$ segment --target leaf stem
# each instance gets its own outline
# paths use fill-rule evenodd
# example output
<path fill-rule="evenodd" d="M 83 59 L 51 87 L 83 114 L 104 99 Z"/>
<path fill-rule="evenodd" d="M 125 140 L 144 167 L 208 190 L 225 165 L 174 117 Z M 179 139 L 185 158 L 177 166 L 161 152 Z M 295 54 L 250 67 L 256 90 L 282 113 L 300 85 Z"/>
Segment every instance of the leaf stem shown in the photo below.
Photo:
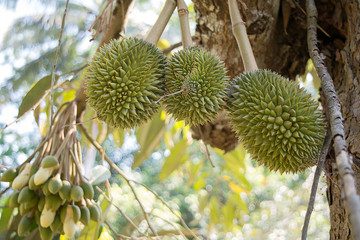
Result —
<path fill-rule="evenodd" d="M 330 128 L 328 128 L 323 145 L 318 163 L 316 169 L 314 176 L 310 197 L 306 214 L 303 227 L 302 229 L 302 233 L 301 240 L 306 240 L 307 236 L 308 225 L 309 225 L 311 214 L 312 213 L 316 195 L 316 193 L 319 181 L 325 160 L 331 141 L 331 132 Z"/>

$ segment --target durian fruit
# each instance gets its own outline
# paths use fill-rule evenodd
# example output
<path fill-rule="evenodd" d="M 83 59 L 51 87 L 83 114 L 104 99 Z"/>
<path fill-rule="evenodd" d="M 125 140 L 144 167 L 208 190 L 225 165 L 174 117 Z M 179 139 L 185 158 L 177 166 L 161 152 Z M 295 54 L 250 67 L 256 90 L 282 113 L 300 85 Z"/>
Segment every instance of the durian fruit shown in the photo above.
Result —
<path fill-rule="evenodd" d="M 176 120 L 185 120 L 186 124 L 196 125 L 205 123 L 207 121 L 214 119 L 217 114 L 221 109 L 224 103 L 229 82 L 226 76 L 226 70 L 223 62 L 216 57 L 205 51 L 197 47 L 189 47 L 176 53 L 170 57 L 166 68 L 165 83 L 166 94 L 165 103 L 167 112 L 173 115 Z"/>
<path fill-rule="evenodd" d="M 254 160 L 270 169 L 275 171 L 296 173 L 304 170 L 317 162 L 325 136 L 325 124 L 323 120 L 321 111 L 318 108 L 318 103 L 311 99 L 311 95 L 301 88 L 295 83 L 277 74 L 267 70 L 258 70 L 245 73 L 233 80 L 233 91 L 228 101 L 228 109 L 230 113 L 231 121 L 233 127 L 244 146 L 251 155 Z"/>
<path fill-rule="evenodd" d="M 163 80 L 165 69 L 166 60 L 163 54 L 152 44 L 138 38 L 130 37 L 117 40 L 113 40 L 109 43 L 104 45 L 94 56 L 88 67 L 86 86 L 86 93 L 88 97 L 88 102 L 95 110 L 99 119 L 114 127 L 127 128 L 132 128 L 145 122 L 151 118 L 159 108 L 160 104 L 156 102 L 162 96 L 164 91 Z"/>

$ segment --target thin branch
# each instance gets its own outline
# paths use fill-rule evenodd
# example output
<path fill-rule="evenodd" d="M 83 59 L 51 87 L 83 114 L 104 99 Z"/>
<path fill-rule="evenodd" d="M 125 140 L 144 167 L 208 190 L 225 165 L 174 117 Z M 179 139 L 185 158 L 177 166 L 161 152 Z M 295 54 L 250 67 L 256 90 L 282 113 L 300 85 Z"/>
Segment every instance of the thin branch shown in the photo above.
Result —
<path fill-rule="evenodd" d="M 184 0 L 177 0 L 178 15 L 179 17 L 180 22 L 181 32 L 183 46 L 184 50 L 185 48 L 193 46 L 193 44 L 190 31 L 189 21 L 188 17 L 189 13 L 188 8 Z"/>
<path fill-rule="evenodd" d="M 94 140 L 90 135 L 82 124 L 78 125 L 87 138 L 98 151 L 102 154 L 103 154 L 104 158 L 106 161 L 110 166 L 112 168 L 125 180 L 133 193 L 135 198 L 139 204 L 140 207 L 148 224 L 149 227 L 155 236 L 157 236 L 157 234 L 151 223 L 147 213 L 146 212 L 142 203 L 138 197 L 137 193 L 136 192 L 131 184 L 129 179 L 128 179 L 123 171 L 115 164 L 109 159 L 101 145 Z"/>
<path fill-rule="evenodd" d="M 184 235 L 179 227 L 170 221 L 162 217 L 152 213 L 152 216 L 156 217 L 160 219 L 173 227 L 175 231 L 179 233 L 179 235 L 180 235 L 185 239 L 187 239 L 185 235 Z"/>
<path fill-rule="evenodd" d="M 207 146 L 204 141 L 202 141 L 205 147 L 205 150 L 206 156 L 212 167 L 215 168 L 215 166 L 212 160 L 211 160 L 209 151 L 207 147 Z M 205 139 L 203 133 L 203 132 L 200 125 L 198 125 L 198 129 L 200 134 L 201 139 Z"/>
<path fill-rule="evenodd" d="M 176 7 L 176 1 L 174 0 L 166 0 L 166 1 L 162 10 L 159 16 L 154 25 L 148 34 L 145 39 L 146 41 L 156 45 L 164 30 L 172 14 Z"/>
<path fill-rule="evenodd" d="M 311 58 L 313 62 L 319 77 L 320 76 L 322 88 L 328 104 L 328 108 L 331 130 L 334 141 L 334 147 L 336 159 L 336 163 L 339 170 L 339 174 L 342 180 L 343 187 L 345 198 L 345 206 L 349 215 L 351 226 L 351 234 L 355 240 L 360 240 L 360 199 L 358 193 L 357 195 L 356 183 L 352 166 L 347 150 L 347 145 L 345 139 L 343 120 L 341 112 L 341 106 L 336 93 L 333 81 L 320 55 L 317 45 L 317 20 L 318 14 L 314 0 L 307 0 L 306 2 L 308 33 L 307 39 L 309 52 Z"/>
<path fill-rule="evenodd" d="M 134 180 L 130 180 L 133 182 L 142 186 L 150 192 L 166 206 L 171 212 L 171 213 L 175 215 L 186 229 L 187 230 L 189 231 L 194 238 L 200 240 L 196 235 L 187 225 L 180 215 L 179 215 L 163 200 L 158 194 L 142 183 L 138 182 Z"/>
<path fill-rule="evenodd" d="M 105 199 L 111 203 L 120 213 L 134 228 L 138 231 L 141 235 L 146 236 L 145 233 L 142 232 L 138 227 L 118 206 L 113 203 L 111 199 L 107 196 L 106 195 L 97 185 L 96 188 L 96 189 L 103 195 Z"/>
<path fill-rule="evenodd" d="M 161 101 L 163 98 L 167 97 L 180 93 L 184 91 L 184 89 L 182 89 L 176 92 L 161 96 L 158 100 L 153 103 L 155 104 Z"/>
<path fill-rule="evenodd" d="M 166 55 L 167 55 L 173 50 L 181 46 L 182 46 L 182 42 L 177 42 L 179 43 L 176 43 L 163 50 L 163 54 Z M 198 38 L 195 36 L 190 37 L 192 38 L 192 41 L 194 41 Z"/>
<path fill-rule="evenodd" d="M 247 35 L 246 26 L 245 22 L 242 20 L 239 9 L 238 8 L 237 1 L 235 0 L 228 0 L 229 9 L 232 25 L 232 30 L 240 51 L 244 66 L 245 71 L 256 70 L 258 69 L 254 55 Z"/>
<path fill-rule="evenodd" d="M 311 192 L 308 206 L 304 222 L 304 225 L 302 229 L 302 235 L 301 240 L 306 240 L 307 236 L 308 224 L 309 226 L 310 219 L 313 209 L 318 185 L 321 174 L 325 160 L 331 141 L 331 132 L 330 128 L 328 128 L 323 145 L 320 156 L 319 161 L 317 165 L 311 190 Z"/>
<path fill-rule="evenodd" d="M 1 192 L 0 193 L 0 197 L 1 199 L 2 195 L 6 193 L 11 187 L 8 187 Z"/>
<path fill-rule="evenodd" d="M 54 115 L 53 108 L 53 100 L 54 90 L 55 76 L 57 61 L 59 56 L 61 43 L 62 39 L 62 35 L 65 24 L 65 20 L 68 8 L 68 6 L 69 0 L 67 0 L 66 3 L 64 12 L 59 36 L 57 49 L 53 67 L 51 83 L 50 103 L 50 126 L 52 125 L 53 119 L 53 113 Z"/>

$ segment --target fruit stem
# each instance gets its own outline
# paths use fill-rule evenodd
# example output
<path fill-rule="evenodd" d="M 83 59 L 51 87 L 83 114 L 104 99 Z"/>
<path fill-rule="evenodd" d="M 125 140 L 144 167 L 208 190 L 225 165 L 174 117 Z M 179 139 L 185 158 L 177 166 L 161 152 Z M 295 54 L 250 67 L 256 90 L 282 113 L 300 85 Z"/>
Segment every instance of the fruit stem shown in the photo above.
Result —
<path fill-rule="evenodd" d="M 176 5 L 176 1 L 174 0 L 166 0 L 165 4 L 159 16 L 154 25 L 148 34 L 145 39 L 146 41 L 156 45 L 164 30 L 172 14 L 175 9 Z"/>
<path fill-rule="evenodd" d="M 228 0 L 228 1 L 230 16 L 232 24 L 232 30 L 238 45 L 244 65 L 245 71 L 256 70 L 258 69 L 257 65 L 247 34 L 246 27 L 246 23 L 242 20 L 239 9 L 238 8 L 237 1 L 235 0 Z"/>
<path fill-rule="evenodd" d="M 188 17 L 189 13 L 188 8 L 184 0 L 177 0 L 178 15 L 179 17 L 181 29 L 182 41 L 183 46 L 184 50 L 185 48 L 193 46 L 193 44 L 190 30 Z"/>

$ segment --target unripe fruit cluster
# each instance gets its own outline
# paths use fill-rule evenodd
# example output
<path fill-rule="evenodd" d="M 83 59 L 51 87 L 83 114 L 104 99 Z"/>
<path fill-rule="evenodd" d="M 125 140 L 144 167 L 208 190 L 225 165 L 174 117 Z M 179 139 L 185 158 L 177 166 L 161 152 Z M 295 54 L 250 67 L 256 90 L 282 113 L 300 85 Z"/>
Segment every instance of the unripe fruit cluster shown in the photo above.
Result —
<path fill-rule="evenodd" d="M 22 217 L 18 226 L 18 235 L 23 236 L 29 232 L 32 228 L 34 220 L 37 223 L 42 240 L 51 240 L 56 233 L 63 234 L 68 238 L 73 238 L 76 232 L 77 226 L 80 222 L 85 225 L 89 224 L 90 220 L 99 221 L 101 214 L 101 208 L 94 202 L 94 188 L 89 182 L 83 181 L 79 186 L 67 180 L 61 178 L 58 172 L 59 164 L 58 160 L 52 156 L 47 156 L 43 158 L 39 167 L 30 163 L 26 163 L 17 173 L 17 169 L 9 169 L 2 174 L 0 181 L 9 182 L 10 186 L 16 191 L 10 196 L 9 203 L 9 208 L 18 208 L 19 213 Z"/>

